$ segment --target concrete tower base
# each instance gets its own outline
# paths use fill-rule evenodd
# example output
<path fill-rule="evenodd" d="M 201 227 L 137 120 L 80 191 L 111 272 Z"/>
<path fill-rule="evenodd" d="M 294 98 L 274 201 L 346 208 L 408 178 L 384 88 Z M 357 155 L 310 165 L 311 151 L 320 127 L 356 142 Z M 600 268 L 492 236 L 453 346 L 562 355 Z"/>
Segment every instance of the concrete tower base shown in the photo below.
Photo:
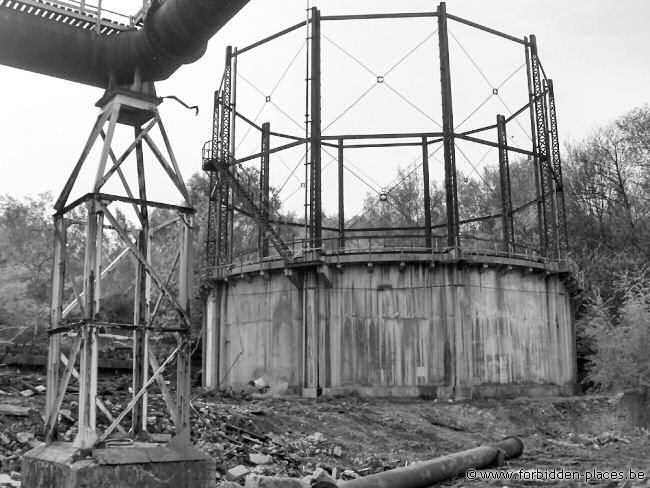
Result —
<path fill-rule="evenodd" d="M 172 449 L 168 447 L 142 443 L 125 446 L 94 449 L 89 457 L 80 458 L 79 450 L 73 447 L 71 443 L 57 442 L 37 447 L 24 455 L 22 463 L 22 487 L 27 488 L 145 488 L 213 488 L 215 481 L 216 463 L 211 457 L 189 446 L 181 449 Z"/>
<path fill-rule="evenodd" d="M 388 253 L 324 256 L 319 266 L 285 269 L 281 261 L 239 267 L 213 284 L 206 301 L 206 334 L 204 338 L 204 383 L 206 387 L 241 387 L 260 377 L 274 390 L 281 384 L 287 393 L 312 396 L 355 392 L 373 396 L 417 396 L 444 398 L 496 397 L 573 394 L 576 380 L 575 336 L 569 273 L 557 263 L 472 254 Z"/>

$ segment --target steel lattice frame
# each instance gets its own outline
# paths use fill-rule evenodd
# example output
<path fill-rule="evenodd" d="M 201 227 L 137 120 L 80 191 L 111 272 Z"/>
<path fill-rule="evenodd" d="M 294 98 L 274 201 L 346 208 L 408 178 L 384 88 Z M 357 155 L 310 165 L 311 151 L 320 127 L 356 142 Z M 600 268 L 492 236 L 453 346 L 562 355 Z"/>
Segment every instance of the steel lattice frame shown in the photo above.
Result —
<path fill-rule="evenodd" d="M 552 156 L 553 171 L 556 187 L 556 200 L 558 233 L 560 253 L 567 250 L 569 245 L 568 238 L 568 233 L 566 217 L 565 200 L 563 188 L 563 182 L 559 140 L 557 124 L 557 118 L 553 82 L 552 80 L 548 80 L 548 109 L 550 125 L 551 146 Z"/>
<path fill-rule="evenodd" d="M 147 393 L 150 386 L 157 382 L 178 435 L 189 441 L 190 418 L 190 305 L 192 294 L 192 244 L 193 208 L 169 140 L 157 109 L 162 100 L 151 95 L 154 91 L 152 85 L 145 93 L 122 89 L 109 92 L 98 102 L 101 110 L 81 155 L 55 205 L 55 235 L 52 300 L 49 335 L 45 438 L 48 443 L 56 439 L 60 409 L 71 378 L 76 377 L 79 382 L 79 416 L 78 433 L 73 445 L 82 449 L 90 449 L 106 440 L 116 428 L 124 436 L 140 437 L 147 431 Z M 114 418 L 97 393 L 99 329 L 131 332 L 133 341 L 133 395 L 128 405 Z M 135 289 L 133 323 L 114 323 L 102 319 L 103 278 L 128 254 L 135 258 Z M 165 171 L 181 196 L 182 206 L 148 200 L 145 179 L 144 148 L 145 144 Z M 70 255 L 67 240 L 70 212 L 83 205 L 87 209 L 82 292 L 77 290 L 69 263 Z M 180 226 L 180 246 L 171 269 L 163 270 L 154 262 L 151 250 L 151 239 L 155 231 L 176 224 Z M 176 338 L 176 346 L 161 363 L 148 343 L 163 299 L 167 300 L 178 314 L 178 327 L 156 326 L 156 332 Z M 87 165 L 92 148 L 101 136 L 101 149 L 92 191 L 70 203 L 69 198 L 83 167 Z M 125 248 L 113 262 L 104 267 L 102 253 L 105 231 L 115 231 Z M 132 130 L 133 141 L 119 158 L 114 154 L 113 144 L 117 126 L 126 126 Z M 137 219 L 134 229 L 127 229 L 112 207 L 120 201 L 132 207 Z M 175 218 L 152 229 L 150 223 L 151 209 L 163 209 L 177 212 Z M 176 400 L 161 375 L 173 360 L 177 363 Z M 123 170 L 125 163 L 135 153 L 137 194 L 133 191 Z M 103 188 L 115 175 L 119 176 L 126 196 L 102 192 Z M 63 354 L 61 343 L 63 334 L 73 334 L 75 338 L 69 354 Z M 97 408 L 106 416 L 110 424 L 103 432 L 97 430 Z M 73 288 L 74 300 L 63 308 L 65 281 Z M 153 128 L 159 129 L 165 149 L 160 149 L 151 137 Z M 173 291 L 169 285 L 172 274 L 178 270 L 178 292 Z M 130 433 L 120 424 L 130 413 L 131 417 Z M 154 287 L 160 292 L 154 309 L 151 300 Z M 68 318 L 76 307 L 81 311 L 77 319 Z M 75 363 L 78 357 L 80 362 L 78 372 Z"/>
<path fill-rule="evenodd" d="M 227 198 L 223 194 L 216 212 L 221 231 L 208 237 L 208 256 L 217 255 L 207 263 L 225 270 L 232 266 L 233 256 L 228 254 L 228 229 L 232 229 L 233 210 L 254 219 L 260 228 L 256 255 L 262 260 L 271 258 L 268 247 L 270 241 L 281 258 L 293 262 L 314 263 L 329 245 L 328 252 L 346 252 L 347 243 L 359 238 L 357 232 L 416 231 L 424 244 L 419 248 L 432 253 L 454 249 L 461 251 L 468 237 L 459 233 L 462 225 L 501 217 L 503 234 L 493 249 L 508 255 L 548 259 L 562 259 L 568 250 L 556 112 L 552 81 L 547 79 L 540 61 L 535 37 L 518 38 L 447 13 L 443 2 L 435 12 L 327 16 L 312 7 L 307 23 L 299 23 L 241 49 L 228 48 L 226 68 L 219 97 L 216 101 L 215 118 L 219 128 L 213 132 L 213 171 L 228 171 L 222 179 L 211 173 L 212 182 L 211 193 L 213 199 L 227 184 L 250 209 L 234 208 L 232 191 Z M 415 17 L 437 19 L 442 101 L 442 131 L 416 133 L 323 135 L 321 123 L 321 22 Z M 454 124 L 452 88 L 452 75 L 450 67 L 448 25 L 451 20 L 521 45 L 524 49 L 529 94 L 528 103 L 508 116 L 499 115 L 495 125 L 460 131 Z M 352 228 L 359 219 L 346 226 L 343 194 L 345 155 L 348 148 L 392 147 L 397 146 L 422 146 L 422 177 L 427 187 L 424 192 L 425 206 L 425 227 Z M 271 133 L 266 123 L 260 126 L 236 111 L 229 92 L 237 57 L 307 25 L 308 56 L 305 136 Z M 302 244 L 291 248 L 281 238 L 279 228 L 284 225 L 295 225 L 271 216 L 268 199 L 269 155 L 303 144 L 306 148 L 306 219 Z M 501 213 L 460 220 L 456 163 L 457 144 L 460 140 L 499 149 L 501 189 Z M 321 152 L 331 149 L 337 154 L 332 158 L 338 161 L 338 194 L 339 220 L 337 228 L 322 225 L 321 181 Z M 511 190 L 509 153 L 527 156 L 534 160 L 537 197 L 514 209 Z M 431 222 L 431 196 L 428 191 L 429 175 L 428 160 L 432 153 L 430 146 L 441 143 L 444 150 L 446 220 L 444 224 Z M 235 122 L 238 118 L 262 134 L 261 152 L 241 157 L 233 154 Z M 535 249 L 516 241 L 524 237 L 524 232 L 516 233 L 514 215 L 536 204 L 537 208 L 539 248 Z M 525 111 L 531 112 L 531 148 L 518 147 L 507 140 L 507 125 Z M 242 163 L 260 158 L 260 196 L 253 198 L 237 180 L 237 169 Z M 265 134 L 290 139 L 290 143 L 273 147 Z M 446 229 L 443 246 L 433 233 L 434 229 Z M 496 141 L 481 136 L 481 132 L 496 129 Z M 332 247 L 329 243 L 332 238 L 323 238 L 323 230 L 337 234 Z M 303 250 L 302 256 L 294 255 L 296 247 Z M 260 95 L 265 94 L 245 79 Z M 377 83 L 384 83 L 383 76 L 377 76 Z M 384 198 L 390 203 L 390 188 Z"/>

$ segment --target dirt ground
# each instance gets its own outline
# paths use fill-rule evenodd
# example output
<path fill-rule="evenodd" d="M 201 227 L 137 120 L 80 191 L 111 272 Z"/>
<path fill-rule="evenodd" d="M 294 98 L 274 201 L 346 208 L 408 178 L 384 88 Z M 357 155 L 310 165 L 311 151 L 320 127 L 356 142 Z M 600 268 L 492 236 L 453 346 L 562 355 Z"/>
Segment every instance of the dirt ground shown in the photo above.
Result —
<path fill-rule="evenodd" d="M 535 399 L 524 398 L 501 400 L 445 401 L 411 399 L 375 399 L 352 397 L 314 399 L 294 398 L 269 398 L 254 392 L 202 392 L 197 389 L 192 408 L 193 441 L 201 449 L 215 456 L 220 481 L 233 466 L 244 465 L 254 473 L 270 475 L 305 476 L 320 466 L 344 479 L 373 473 L 494 442 L 512 434 L 520 437 L 525 446 L 524 455 L 507 463 L 509 469 L 617 470 L 635 469 L 645 472 L 646 480 L 641 482 L 601 481 L 587 483 L 575 481 L 470 481 L 462 477 L 441 483 L 445 487 L 476 486 L 555 486 L 650 487 L 650 434 L 647 430 L 623 427 L 617 416 L 618 397 L 614 395 L 592 395 Z M 0 371 L 0 404 L 30 407 L 31 413 L 18 415 L 0 415 L 0 471 L 19 479 L 20 456 L 42 440 L 42 422 L 40 415 L 46 396 L 40 392 L 26 398 L 19 392 L 44 383 L 43 373 L 38 371 L 22 372 L 5 368 Z M 130 376 L 102 375 L 98 390 L 115 416 L 128 401 Z M 158 433 L 171 432 L 172 427 L 159 395 L 154 392 L 150 397 L 149 431 Z M 63 404 L 69 419 L 61 421 L 60 438 L 67 440 L 74 438 L 75 397 L 70 393 Z M 98 414 L 100 428 L 108 423 Z M 263 455 L 262 463 L 250 455 Z"/>

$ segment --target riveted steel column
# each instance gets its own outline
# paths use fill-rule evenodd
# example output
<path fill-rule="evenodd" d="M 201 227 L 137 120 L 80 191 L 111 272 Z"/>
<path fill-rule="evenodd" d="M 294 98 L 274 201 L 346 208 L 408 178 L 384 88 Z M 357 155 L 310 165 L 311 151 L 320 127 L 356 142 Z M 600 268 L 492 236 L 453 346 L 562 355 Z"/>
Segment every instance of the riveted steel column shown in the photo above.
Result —
<path fill-rule="evenodd" d="M 531 139 L 532 151 L 534 154 L 533 160 L 536 196 L 537 203 L 536 205 L 538 234 L 539 238 L 539 248 L 543 253 L 544 243 L 543 198 L 542 194 L 539 158 L 536 132 L 537 134 L 535 104 L 536 99 L 533 82 L 533 78 L 532 57 L 531 52 L 535 36 L 531 34 L 531 42 L 528 38 L 524 38 L 527 43 L 525 47 L 529 101 L 529 108 L 531 131 Z"/>
<path fill-rule="evenodd" d="M 549 159 L 548 128 L 545 103 L 546 94 L 539 63 L 536 40 L 535 35 L 530 35 L 530 44 L 531 78 L 532 82 L 535 131 L 537 144 L 538 164 L 537 170 L 539 174 L 541 202 L 542 227 L 540 236 L 542 253 L 549 257 L 553 252 L 553 239 L 551 233 L 553 214 L 551 207 L 553 196 L 552 179 L 549 169 L 550 163 Z"/>
<path fill-rule="evenodd" d="M 339 224 L 338 241 L 339 249 L 345 248 L 345 222 L 344 199 L 344 140 L 339 138 L 338 145 L 338 226 Z"/>
<path fill-rule="evenodd" d="M 260 192 L 259 197 L 262 220 L 268 224 L 270 216 L 269 181 L 269 167 L 270 157 L 269 153 L 270 143 L 270 123 L 267 122 L 262 125 L 261 144 L 261 150 L 260 179 L 259 183 L 260 187 Z M 258 232 L 258 246 L 260 253 L 260 259 L 266 258 L 269 254 L 269 240 L 265 233 L 264 227 L 260 226 Z"/>
<path fill-rule="evenodd" d="M 423 136 L 422 141 L 423 174 L 423 188 L 424 202 L 425 248 L 432 248 L 432 231 L 431 208 L 430 186 L 429 175 L 429 166 L 428 159 L 429 161 L 427 138 Z"/>
<path fill-rule="evenodd" d="M 85 322 L 78 333 L 82 334 L 80 354 L 79 389 L 78 432 L 74 442 L 75 447 L 83 449 L 91 448 L 97 440 L 96 427 L 97 358 L 98 353 L 97 344 L 97 329 L 91 324 Z M 102 231 L 97 224 L 97 204 L 95 200 L 91 200 L 87 205 L 86 244 L 84 266 L 84 300 L 85 320 L 89 322 L 93 321 L 97 312 L 96 307 L 95 293 L 98 232 Z"/>
<path fill-rule="evenodd" d="M 144 263 L 137 261 L 136 269 L 133 324 L 138 328 L 133 332 L 133 395 L 137 394 L 146 383 L 149 364 L 148 355 L 147 333 L 146 331 L 148 314 L 147 291 L 147 273 Z M 148 209 L 146 205 L 140 205 L 141 223 L 141 228 L 138 234 L 137 241 L 138 250 L 145 258 L 149 260 L 149 228 Z M 146 428 L 146 411 L 147 393 L 144 393 L 133 407 L 131 428 L 135 437 Z M 136 159 L 139 193 L 140 200 L 147 200 L 143 147 L 140 140 L 136 146 Z M 141 132 L 141 127 L 135 127 L 134 132 L 136 140 Z"/>
<path fill-rule="evenodd" d="M 562 170 L 557 123 L 557 118 L 553 82 L 550 78 L 548 81 L 548 107 L 550 126 L 551 150 L 556 192 L 556 205 L 558 233 L 558 258 L 564 252 L 568 251 L 568 232 L 566 219 L 565 200 L 564 196 Z"/>
<path fill-rule="evenodd" d="M 177 359 L 177 416 L 176 433 L 189 439 L 190 427 L 191 375 L 191 359 L 190 328 L 191 324 L 180 317 L 184 331 L 179 335 L 180 347 Z M 192 260 L 193 256 L 192 241 L 193 217 L 189 215 L 182 215 L 181 220 L 181 231 L 180 239 L 181 243 L 179 273 L 179 302 L 184 311 L 187 318 L 191 318 L 192 284 Z"/>
<path fill-rule="evenodd" d="M 67 230 L 63 215 L 57 215 L 54 219 L 54 254 L 51 303 L 49 328 L 54 329 L 58 327 L 62 319 L 62 307 L 64 295 L 65 269 L 65 254 Z M 56 407 L 55 402 L 59 388 L 60 372 L 61 334 L 52 334 L 49 338 L 47 374 L 46 407 L 46 419 L 49 419 Z M 56 420 L 59 414 L 55 412 L 56 417 L 53 432 L 56 437 Z"/>
<path fill-rule="evenodd" d="M 322 211 L 321 188 L 321 42 L 320 11 L 313 6 L 311 13 L 311 22 L 312 26 L 311 35 L 311 99 L 310 103 L 311 109 L 310 138 L 311 148 L 310 155 L 311 161 L 310 170 L 310 248 L 320 250 L 322 243 Z"/>
<path fill-rule="evenodd" d="M 497 115 L 497 127 L 499 150 L 499 169 L 502 205 L 502 221 L 504 249 L 510 252 L 514 251 L 514 227 L 512 210 L 511 187 L 507 141 L 506 123 L 504 115 Z"/>
<path fill-rule="evenodd" d="M 445 163 L 445 182 L 447 223 L 448 247 L 459 247 L 459 221 L 458 212 L 457 179 L 455 159 L 455 150 L 452 94 L 447 23 L 446 5 L 443 1 L 438 7 L 438 28 L 442 101 L 442 114 L 444 139 L 443 143 Z"/>

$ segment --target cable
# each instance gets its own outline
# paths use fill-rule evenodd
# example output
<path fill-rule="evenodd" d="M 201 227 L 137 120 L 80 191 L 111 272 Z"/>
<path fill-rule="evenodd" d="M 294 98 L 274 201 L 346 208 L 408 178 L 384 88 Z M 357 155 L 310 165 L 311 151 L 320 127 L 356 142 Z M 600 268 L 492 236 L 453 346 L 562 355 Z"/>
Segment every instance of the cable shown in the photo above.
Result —
<path fill-rule="evenodd" d="M 432 122 L 436 124 L 441 130 L 443 127 L 441 124 L 427 114 L 413 103 L 404 96 L 385 81 L 382 83 L 399 97 L 408 104 Z"/>
<path fill-rule="evenodd" d="M 418 49 L 428 40 L 438 32 L 438 28 L 430 34 L 405 55 L 401 59 L 385 72 L 383 76 L 385 77 L 404 61 Z"/>
<path fill-rule="evenodd" d="M 486 104 L 494 95 L 492 92 L 483 102 L 479 105 L 462 121 L 455 127 L 455 130 L 457 130 L 468 120 Z"/>
<path fill-rule="evenodd" d="M 350 105 L 341 113 L 330 122 L 323 130 L 324 133 L 328 129 L 348 112 L 356 105 L 369 93 L 379 84 L 374 81 L 369 88 Z"/>
<path fill-rule="evenodd" d="M 474 66 L 479 72 L 491 89 L 495 88 L 485 74 L 474 60 L 464 47 L 458 40 L 451 30 L 448 31 L 452 37 Z"/>
<path fill-rule="evenodd" d="M 491 187 L 485 178 L 481 174 L 462 150 L 455 142 L 454 144 L 455 148 L 461 153 L 469 165 L 472 167 L 474 171 L 484 183 L 489 190 L 495 194 L 495 195 L 500 197 L 496 192 L 496 190 Z"/>
<path fill-rule="evenodd" d="M 442 125 L 432 118 L 385 81 L 385 77 L 398 66 L 438 31 L 436 30 L 417 45 L 388 70 L 383 76 L 383 81 L 379 83 L 378 79 L 381 77 L 374 71 L 352 54 L 340 45 L 328 37 L 323 35 L 324 38 L 340 50 L 373 76 L 377 79 L 357 100 L 342 113 L 326 126 L 324 130 L 327 130 L 332 124 L 338 120 L 363 98 L 378 84 L 382 83 L 401 98 L 404 101 L 442 129 Z"/>
<path fill-rule="evenodd" d="M 305 46 L 307 41 L 304 41 L 274 86 L 271 91 L 268 97 L 272 97 L 278 87 Z M 239 143 L 235 148 L 235 152 L 241 146 L 249 134 L 253 127 L 251 124 L 248 128 Z M 253 123 L 256 123 L 259 117 L 263 111 L 266 105 L 267 101 L 267 96 L 263 95 L 266 98 L 262 105 L 257 114 L 253 120 Z M 241 76 L 238 72 L 237 76 Z M 262 93 L 259 89 L 258 91 Z"/>
<path fill-rule="evenodd" d="M 422 161 L 398 181 L 390 187 L 388 189 L 385 193 L 388 195 L 404 181 L 410 177 L 416 171 L 422 166 L 423 162 Z M 353 217 L 354 221 L 350 224 L 349 228 L 351 228 L 355 225 L 362 219 L 379 204 L 380 200 L 377 200 L 372 206 L 365 211 L 362 215 Z M 433 158 L 437 160 L 438 159 L 433 156 L 444 146 L 440 145 L 435 151 L 428 155 L 428 160 Z M 414 161 L 418 161 L 420 157 L 414 159 Z M 410 217 L 408 217 L 410 221 Z"/>
<path fill-rule="evenodd" d="M 325 35 L 321 34 L 324 39 L 325 39 L 336 47 L 362 67 L 376 78 L 378 75 L 371 69 L 348 51 L 341 46 L 337 43 Z"/>
<path fill-rule="evenodd" d="M 296 125 L 302 130 L 304 130 L 304 126 L 299 123 L 292 117 L 288 114 L 272 100 L 268 101 L 281 113 Z M 261 90 L 239 72 L 238 76 L 245 82 L 266 99 L 267 95 L 264 94 Z"/>

